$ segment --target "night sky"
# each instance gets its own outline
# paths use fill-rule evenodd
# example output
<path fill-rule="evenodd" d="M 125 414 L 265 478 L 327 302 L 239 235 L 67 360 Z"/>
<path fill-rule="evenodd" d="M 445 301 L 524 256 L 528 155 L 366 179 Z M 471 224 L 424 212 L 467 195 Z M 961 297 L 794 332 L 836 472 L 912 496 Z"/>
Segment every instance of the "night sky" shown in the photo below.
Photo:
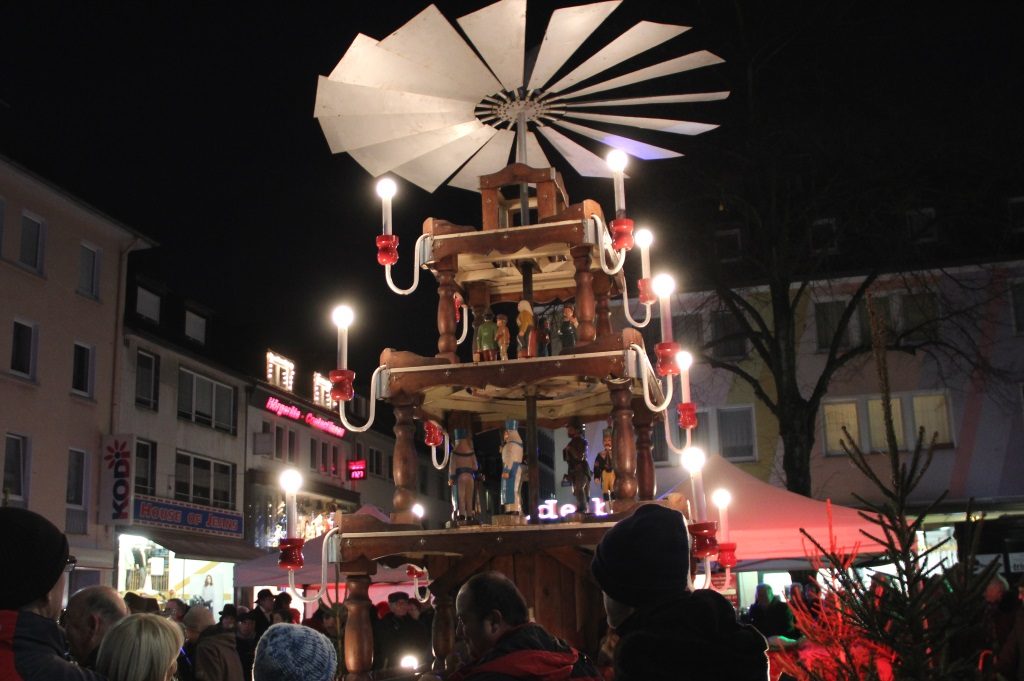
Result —
<path fill-rule="evenodd" d="M 434 279 L 422 279 L 419 293 L 406 299 L 389 293 L 372 242 L 379 228 L 379 206 L 370 176 L 346 155 L 332 156 L 312 114 L 317 76 L 329 74 L 358 31 L 382 39 L 426 5 L 418 2 L 242 3 L 24 2 L 0 6 L 0 152 L 162 244 L 139 265 L 166 279 L 174 289 L 221 312 L 217 325 L 235 342 L 241 369 L 259 375 L 261 351 L 269 346 L 297 360 L 300 375 L 332 367 L 335 341 L 328 310 L 343 299 L 355 304 L 359 317 L 351 335 L 351 363 L 365 382 L 386 345 L 431 355 L 436 349 Z M 728 156 L 748 129 L 751 111 L 798 125 L 879 132 L 897 155 L 908 139 L 918 146 L 961 144 L 991 154 L 1008 141 L 1018 143 L 1022 98 L 1021 2 L 963 3 L 958 11 L 943 3 L 899 3 L 795 2 L 625 1 L 580 53 L 588 56 L 639 19 L 691 25 L 695 28 L 644 56 L 628 70 L 700 49 L 711 49 L 728 63 L 648 83 L 638 94 L 733 90 L 728 100 L 652 113 L 723 125 L 701 137 L 639 135 L 644 141 L 682 151 L 687 157 L 631 166 L 627 192 L 632 215 L 654 226 L 661 240 L 654 264 L 685 272 L 687 255 L 674 248 L 671 231 L 685 229 L 685 175 Z M 461 224 L 479 224 L 478 194 L 443 187 L 432 196 L 403 181 L 395 201 L 396 232 L 403 238 L 394 278 L 404 286 L 411 276 L 411 247 L 426 216 L 442 217 Z M 610 210 L 611 182 L 581 178 L 564 167 L 570 199 L 595 198 Z M 527 48 L 538 45 L 552 8 L 582 3 L 532 1 L 529 7 Z M 438 2 L 450 21 L 490 2 Z M 599 145 L 576 139 L 603 156 Z"/>

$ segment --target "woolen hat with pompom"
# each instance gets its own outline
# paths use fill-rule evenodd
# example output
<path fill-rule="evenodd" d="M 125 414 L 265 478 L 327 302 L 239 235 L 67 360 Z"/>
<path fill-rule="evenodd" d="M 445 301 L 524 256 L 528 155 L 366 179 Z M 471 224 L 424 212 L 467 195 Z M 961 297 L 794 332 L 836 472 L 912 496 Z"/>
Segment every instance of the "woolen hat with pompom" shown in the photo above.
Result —
<path fill-rule="evenodd" d="M 0 560 L 0 610 L 16 610 L 46 596 L 58 581 L 67 564 L 69 549 L 67 538 L 55 525 L 41 515 L 25 509 L 4 506 L 0 510 L 0 545 L 5 549 Z"/>
<path fill-rule="evenodd" d="M 253 681 L 333 681 L 337 668 L 337 654 L 330 640 L 324 635 L 309 627 L 295 624 L 278 623 L 269 627 L 259 640 L 256 649 L 253 670 Z"/>

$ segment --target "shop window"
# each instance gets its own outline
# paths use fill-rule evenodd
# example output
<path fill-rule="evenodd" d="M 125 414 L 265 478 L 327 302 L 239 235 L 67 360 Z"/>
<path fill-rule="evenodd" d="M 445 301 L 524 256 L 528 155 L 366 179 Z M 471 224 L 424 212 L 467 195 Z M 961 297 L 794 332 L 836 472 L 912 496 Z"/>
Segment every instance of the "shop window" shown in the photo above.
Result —
<path fill-rule="evenodd" d="M 756 459 L 754 436 L 754 411 L 752 406 L 721 408 L 717 412 L 719 443 L 722 456 L 731 461 L 752 461 Z"/>
<path fill-rule="evenodd" d="M 21 239 L 19 254 L 19 263 L 38 273 L 43 273 L 43 258 L 45 229 L 43 220 L 28 214 L 22 214 Z"/>
<path fill-rule="evenodd" d="M 73 448 L 69 450 L 67 473 L 66 500 L 66 527 L 65 531 L 69 534 L 85 534 L 87 530 L 87 520 L 85 486 L 86 458 L 86 452 Z"/>
<path fill-rule="evenodd" d="M 199 424 L 208 426 L 234 434 L 234 391 L 231 387 L 190 371 L 184 368 L 179 368 L 179 377 L 178 412 L 179 416 Z"/>
<path fill-rule="evenodd" d="M 205 344 L 206 334 L 206 318 L 190 310 L 186 310 L 185 315 L 185 333 L 186 337 L 200 344 Z"/>
<path fill-rule="evenodd" d="M 160 321 L 161 303 L 161 299 L 159 295 L 143 287 L 137 287 L 136 292 L 136 313 L 142 317 L 157 323 Z"/>
<path fill-rule="evenodd" d="M 94 352 L 92 347 L 76 342 L 73 346 L 73 361 L 71 387 L 72 391 L 77 394 L 91 397 L 93 392 Z"/>
<path fill-rule="evenodd" d="M 96 299 L 99 294 L 99 275 L 100 253 L 98 249 L 82 242 L 79 251 L 79 275 L 77 292 L 85 296 Z"/>
<path fill-rule="evenodd" d="M 196 455 L 180 452 L 176 456 L 175 479 L 175 499 L 187 502 L 228 509 L 234 509 L 234 465 L 216 461 Z"/>
<path fill-rule="evenodd" d="M 11 372 L 34 381 L 36 373 L 38 339 L 37 335 L 38 327 L 31 323 L 14 320 L 13 325 L 11 361 L 10 366 Z"/>
<path fill-rule="evenodd" d="M 135 482 L 135 493 L 153 496 L 156 492 L 156 454 L 157 446 L 155 442 L 137 438 L 136 443 Z"/>
<path fill-rule="evenodd" d="M 839 329 L 842 316 L 848 304 L 845 300 L 818 302 L 814 304 L 817 338 L 817 350 L 822 351 L 828 351 L 837 335 L 839 336 L 839 348 L 849 347 L 849 333 L 848 326 L 842 329 L 841 334 Z"/>
<path fill-rule="evenodd" d="M 867 403 L 871 446 L 872 451 L 881 452 L 888 451 L 883 410 L 883 401 L 879 399 L 869 399 Z M 901 403 L 899 399 L 891 399 L 893 427 L 895 433 L 898 450 L 905 450 L 905 442 Z"/>
<path fill-rule="evenodd" d="M 846 439 L 843 430 L 844 426 L 853 438 L 858 438 L 859 426 L 858 408 L 856 402 L 833 402 L 823 404 L 823 411 L 825 434 L 825 453 L 830 456 L 845 455 L 841 442 Z"/>
<path fill-rule="evenodd" d="M 931 441 L 934 435 L 936 447 L 953 447 L 953 441 L 950 427 L 948 407 L 945 393 L 914 395 L 912 401 L 915 427 L 924 429 L 924 441 L 926 447 Z"/>
<path fill-rule="evenodd" d="M 17 434 L 7 433 L 5 444 L 3 491 L 5 498 L 14 506 L 23 506 L 27 495 L 27 482 L 26 478 L 28 449 L 28 438 Z"/>
<path fill-rule="evenodd" d="M 142 350 L 138 350 L 136 360 L 136 387 L 135 402 L 137 406 L 156 411 L 158 407 L 159 387 L 159 356 L 150 353 Z"/>

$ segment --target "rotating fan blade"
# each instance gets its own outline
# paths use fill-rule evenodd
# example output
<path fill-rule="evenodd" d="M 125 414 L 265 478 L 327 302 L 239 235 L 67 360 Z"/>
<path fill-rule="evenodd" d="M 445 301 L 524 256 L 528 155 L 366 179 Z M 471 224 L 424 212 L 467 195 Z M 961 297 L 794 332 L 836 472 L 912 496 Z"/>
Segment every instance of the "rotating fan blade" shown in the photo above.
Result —
<path fill-rule="evenodd" d="M 364 115 L 370 112 L 386 115 L 391 114 L 410 114 L 463 113 L 468 119 L 473 117 L 474 105 L 467 101 L 380 89 L 333 80 L 320 76 L 318 82 L 314 112 L 314 116 L 318 118 L 334 116 Z"/>
<path fill-rule="evenodd" d="M 463 86 L 463 95 L 478 100 L 501 89 L 501 85 L 453 27 L 434 5 L 430 5 L 419 14 L 379 43 L 381 48 L 429 69 L 445 73 Z"/>
<path fill-rule="evenodd" d="M 393 169 L 394 173 L 429 192 L 433 192 L 471 156 L 475 153 L 499 131 L 484 125 L 468 135 L 447 144 Z"/>
<path fill-rule="evenodd" d="M 619 136 L 592 128 L 562 120 L 553 123 L 558 126 L 596 140 L 614 148 L 619 149 L 636 158 L 647 160 L 653 160 L 680 157 L 680 153 L 648 144 L 629 138 Z"/>
<path fill-rule="evenodd" d="M 608 1 L 555 10 L 551 16 L 527 87 L 527 91 L 543 87 L 554 74 L 610 14 L 621 4 L 621 0 Z"/>
<path fill-rule="evenodd" d="M 570 108 L 605 107 L 639 105 L 684 103 L 724 100 L 730 95 L 729 91 L 714 92 L 676 95 L 657 96 L 602 100 L 595 100 L 584 102 L 564 102 L 563 107 Z"/>
<path fill-rule="evenodd" d="M 648 129 L 678 134 L 695 135 L 717 128 L 719 125 L 668 119 L 593 114 L 578 112 L 566 113 L 566 117 Z"/>
<path fill-rule="evenodd" d="M 689 27 L 642 21 L 621 35 L 569 74 L 547 89 L 550 92 L 560 91 L 589 78 L 603 71 L 685 32 Z"/>
<path fill-rule="evenodd" d="M 377 41 L 361 34 L 356 36 L 349 48 L 329 76 L 330 80 L 376 88 L 450 98 L 476 103 L 478 98 L 466 92 L 465 86 L 451 79 L 445 73 L 434 71 L 379 47 Z"/>
<path fill-rule="evenodd" d="M 550 127 L 544 126 L 537 129 L 554 148 L 564 156 L 567 160 L 580 175 L 586 177 L 600 177 L 611 178 L 612 174 L 605 160 L 599 157 L 572 140 Z"/>
<path fill-rule="evenodd" d="M 378 176 L 408 162 L 476 131 L 484 125 L 474 120 L 443 128 L 366 146 L 348 151 L 351 156 L 373 176 Z"/>
<path fill-rule="evenodd" d="M 497 130 L 495 135 L 477 152 L 449 182 L 449 185 L 456 187 L 473 191 L 479 191 L 479 177 L 500 170 L 508 164 L 509 158 L 515 135 L 511 130 Z"/>
<path fill-rule="evenodd" d="M 523 84 L 523 75 L 525 47 L 526 15 L 526 0 L 501 0 L 491 5 L 458 19 L 458 23 L 506 90 L 515 90 Z"/>
<path fill-rule="evenodd" d="M 724 62 L 720 57 L 708 51 L 699 51 L 618 77 L 579 90 L 568 94 L 553 97 L 551 101 L 576 98 L 585 95 L 634 84 L 642 81 L 674 74 Z"/>
<path fill-rule="evenodd" d="M 343 116 L 325 117 L 318 119 L 332 152 L 337 153 L 366 147 L 433 131 L 446 129 L 454 125 L 477 121 L 471 113 L 451 112 L 452 113 L 377 115 Z"/>

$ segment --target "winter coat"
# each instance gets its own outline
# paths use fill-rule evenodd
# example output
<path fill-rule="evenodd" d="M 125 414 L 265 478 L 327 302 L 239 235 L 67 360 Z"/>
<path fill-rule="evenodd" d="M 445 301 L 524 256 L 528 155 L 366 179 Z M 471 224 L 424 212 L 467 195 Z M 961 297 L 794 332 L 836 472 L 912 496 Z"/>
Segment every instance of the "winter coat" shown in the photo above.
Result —
<path fill-rule="evenodd" d="M 80 667 L 68 661 L 65 656 L 67 648 L 65 639 L 56 622 L 50 619 L 28 611 L 2 610 L 0 614 L 0 679 L 7 681 L 104 681 L 104 677 L 94 672 Z"/>
<path fill-rule="evenodd" d="M 996 668 L 1003 677 L 1010 681 L 1024 681 L 1024 609 L 1018 609 L 1014 625 L 1000 651 L 997 660 Z"/>
<path fill-rule="evenodd" d="M 221 628 L 216 624 L 203 630 L 195 644 L 192 656 L 195 681 L 244 681 L 242 666 L 236 647 L 235 632 Z"/>
<path fill-rule="evenodd" d="M 449 681 L 602 681 L 600 674 L 589 659 L 563 641 L 553 636 L 537 624 L 527 623 L 511 630 L 498 640 L 495 647 L 470 664 L 458 670 L 449 677 Z"/>
<path fill-rule="evenodd" d="M 615 681 L 704 681 L 708 679 L 727 679 L 731 681 L 766 681 L 768 674 L 767 642 L 755 628 L 738 623 L 732 606 L 723 596 L 711 590 L 699 590 L 635 611 L 617 630 L 621 637 L 614 654 Z"/>

